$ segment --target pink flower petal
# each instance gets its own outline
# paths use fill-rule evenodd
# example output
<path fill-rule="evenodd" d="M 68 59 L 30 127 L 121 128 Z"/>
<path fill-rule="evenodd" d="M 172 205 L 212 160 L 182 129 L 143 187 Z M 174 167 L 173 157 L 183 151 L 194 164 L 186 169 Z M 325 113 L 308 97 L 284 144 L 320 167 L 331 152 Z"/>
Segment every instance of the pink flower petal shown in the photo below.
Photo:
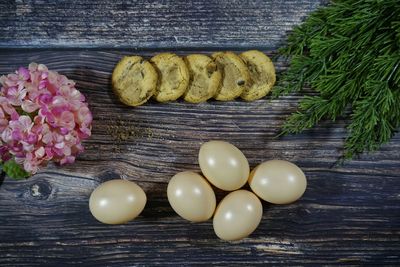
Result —
<path fill-rule="evenodd" d="M 47 78 L 48 76 L 48 72 L 47 71 L 43 71 L 41 75 L 41 79 L 43 79 L 43 80 Z"/>
<path fill-rule="evenodd" d="M 12 132 L 11 136 L 14 141 L 18 141 L 22 140 L 23 136 L 21 131 L 17 129 L 17 130 L 12 131 Z"/>
<path fill-rule="evenodd" d="M 70 164 L 74 162 L 75 161 L 75 157 L 73 156 L 66 156 L 68 157 L 63 157 L 65 158 L 61 159 L 60 164 L 62 165 L 66 164 Z"/>
<path fill-rule="evenodd" d="M 20 122 L 22 127 L 26 129 L 27 129 L 31 130 L 30 129 L 33 125 L 32 121 L 30 117 L 25 115 L 23 115 L 19 117 L 18 121 Z"/>
<path fill-rule="evenodd" d="M 43 89 L 47 87 L 48 81 L 47 80 L 43 80 L 39 82 L 38 88 L 39 90 Z"/>
<path fill-rule="evenodd" d="M 59 142 L 61 143 L 56 143 L 55 146 L 55 148 L 60 149 L 64 148 L 65 144 L 64 142 Z"/>
<path fill-rule="evenodd" d="M 1 137 L 3 142 L 7 143 L 11 141 L 12 141 L 12 130 L 10 128 L 6 128 L 6 130 L 5 128 L 1 134 Z"/>
<path fill-rule="evenodd" d="M 44 64 L 39 64 L 38 66 L 38 70 L 42 72 L 45 71 L 46 71 L 47 73 L 48 69 Z"/>
<path fill-rule="evenodd" d="M 24 111 L 28 113 L 31 113 L 37 110 L 40 106 L 33 102 L 29 100 L 24 100 L 23 102 L 22 100 L 22 104 L 21 106 Z"/>
<path fill-rule="evenodd" d="M 28 143 L 24 141 L 19 142 L 22 144 L 23 148 L 24 151 L 28 152 L 32 152 L 34 149 L 34 145 Z"/>
<path fill-rule="evenodd" d="M 30 78 L 30 74 L 29 70 L 23 67 L 21 67 L 18 69 L 18 73 L 21 79 L 26 80 L 28 80 Z"/>
<path fill-rule="evenodd" d="M 67 128 L 63 127 L 61 128 L 60 129 L 60 133 L 63 135 L 65 135 L 69 133 L 69 130 Z"/>
<path fill-rule="evenodd" d="M 38 148 L 35 152 L 35 156 L 38 158 L 40 158 L 44 157 L 45 153 L 45 151 L 44 147 L 42 147 Z"/>
<path fill-rule="evenodd" d="M 8 78 L 4 75 L 3 75 L 1 76 L 0 77 L 0 84 L 4 86 L 7 79 Z"/>
<path fill-rule="evenodd" d="M 10 115 L 11 120 L 18 120 L 19 119 L 19 115 L 14 109 L 14 111 L 11 115 L 11 117 Z"/>
<path fill-rule="evenodd" d="M 83 151 L 82 141 L 90 136 L 93 117 L 85 101 L 85 96 L 75 88 L 75 82 L 54 71 L 49 71 L 45 65 L 41 64 L 31 63 L 28 69 L 21 67 L 15 73 L 0 77 L 0 82 L 2 86 L 0 90 L 0 147 L 3 143 L 6 152 L 1 153 L 1 157 L 15 157 L 18 161 L 27 171 L 34 173 L 42 166 L 51 160 L 65 164 L 74 162 L 76 156 Z"/>
<path fill-rule="evenodd" d="M 35 134 L 31 133 L 29 133 L 26 138 L 26 141 L 30 144 L 35 144 L 37 142 L 38 138 L 39 137 Z"/>
<path fill-rule="evenodd" d="M 38 67 L 38 64 L 33 62 L 29 64 L 28 69 L 31 71 L 36 71 Z"/>
<path fill-rule="evenodd" d="M 4 130 L 8 125 L 9 123 L 7 119 L 0 119 L 0 132 L 4 131 Z"/>

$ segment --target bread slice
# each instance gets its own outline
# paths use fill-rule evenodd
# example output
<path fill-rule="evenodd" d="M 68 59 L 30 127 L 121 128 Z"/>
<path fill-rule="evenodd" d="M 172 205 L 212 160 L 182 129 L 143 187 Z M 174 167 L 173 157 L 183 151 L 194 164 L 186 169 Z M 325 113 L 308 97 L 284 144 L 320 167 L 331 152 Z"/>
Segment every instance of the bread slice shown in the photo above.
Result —
<path fill-rule="evenodd" d="M 235 54 L 231 52 L 217 52 L 212 55 L 219 69 L 221 69 L 223 77 L 222 84 L 220 88 L 217 92 L 214 97 L 216 100 L 225 101 L 233 100 L 241 95 L 247 88 L 250 84 L 250 74 L 248 70 L 246 65 L 240 57 Z"/>
<path fill-rule="evenodd" d="M 222 75 L 215 62 L 209 57 L 205 55 L 197 54 L 193 54 L 185 57 L 185 62 L 187 65 L 189 70 L 190 78 L 189 86 L 184 95 L 184 100 L 191 103 L 198 103 L 206 101 L 214 96 L 219 89 L 221 83 Z"/>
<path fill-rule="evenodd" d="M 130 106 L 137 106 L 146 102 L 155 92 L 157 84 L 158 76 L 157 72 L 150 63 L 139 56 L 126 56 L 119 61 L 112 74 L 112 83 L 113 91 L 120 100 L 123 103 Z"/>
<path fill-rule="evenodd" d="M 188 86 L 189 80 L 189 72 L 187 67 L 183 59 L 175 54 L 171 53 L 162 53 L 157 55 L 150 59 L 150 61 L 155 67 L 159 75 L 159 79 L 156 91 L 153 97 L 159 102 L 164 102 L 173 101 L 177 99 L 182 96 L 185 92 Z"/>
<path fill-rule="evenodd" d="M 262 98 L 268 94 L 271 90 L 276 80 L 275 69 L 273 64 L 271 60 L 268 56 L 261 52 L 256 50 L 252 50 L 243 52 L 240 56 L 246 64 L 249 70 L 252 82 L 250 86 L 246 88 L 240 96 L 243 99 L 247 101 L 253 101 Z"/>

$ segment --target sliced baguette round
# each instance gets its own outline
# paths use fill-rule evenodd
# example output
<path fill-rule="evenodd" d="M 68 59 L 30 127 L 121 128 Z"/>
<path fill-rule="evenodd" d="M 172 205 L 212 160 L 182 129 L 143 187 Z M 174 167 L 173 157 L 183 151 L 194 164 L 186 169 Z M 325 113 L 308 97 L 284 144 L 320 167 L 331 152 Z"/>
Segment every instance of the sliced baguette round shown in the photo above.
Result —
<path fill-rule="evenodd" d="M 183 59 L 175 54 L 171 53 L 161 53 L 151 58 L 150 61 L 155 67 L 159 75 L 159 79 L 156 90 L 153 97 L 159 102 L 164 102 L 173 101 L 177 99 L 182 96 L 185 92 L 188 86 L 189 80 L 189 72 L 187 67 Z"/>
<path fill-rule="evenodd" d="M 268 56 L 261 52 L 256 50 L 252 50 L 241 53 L 240 56 L 246 64 L 249 70 L 252 82 L 243 92 L 240 96 L 243 99 L 247 101 L 253 101 L 262 98 L 268 94 L 271 90 L 276 80 L 275 69 L 273 64 L 271 60 Z"/>
<path fill-rule="evenodd" d="M 189 85 L 184 95 L 184 100 L 191 103 L 197 103 L 204 102 L 211 98 L 215 95 L 219 88 L 222 80 L 222 75 L 215 62 L 209 57 L 205 55 L 197 54 L 193 54 L 185 57 L 184 59 L 187 66 L 188 66 L 190 78 Z"/>
<path fill-rule="evenodd" d="M 218 67 L 222 72 L 223 77 L 222 80 L 222 84 L 220 88 L 217 92 L 214 97 L 216 100 L 225 101 L 233 100 L 241 95 L 247 88 L 250 84 L 251 81 L 249 72 L 246 65 L 240 57 L 235 54 L 231 52 L 219 52 L 212 54 L 212 56 Z"/>
<path fill-rule="evenodd" d="M 121 102 L 130 106 L 138 106 L 146 102 L 155 93 L 158 77 L 157 71 L 154 68 L 150 63 L 139 56 L 127 56 L 122 58 L 115 67 L 112 76 L 112 87 L 114 92 Z"/>

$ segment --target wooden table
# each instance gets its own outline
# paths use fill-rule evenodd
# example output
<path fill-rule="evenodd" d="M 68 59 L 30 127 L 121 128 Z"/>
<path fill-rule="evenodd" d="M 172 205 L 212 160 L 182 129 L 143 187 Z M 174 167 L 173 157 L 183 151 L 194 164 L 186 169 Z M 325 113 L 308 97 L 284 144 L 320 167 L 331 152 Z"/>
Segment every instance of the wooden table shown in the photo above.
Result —
<path fill-rule="evenodd" d="M 180 101 L 164 104 L 152 102 L 137 108 L 129 108 L 119 103 L 110 90 L 110 74 L 117 61 L 125 54 L 138 54 L 149 57 L 160 51 L 172 51 L 182 55 L 194 52 L 209 53 L 219 50 L 241 51 L 257 47 L 273 57 L 277 48 L 284 43 L 288 32 L 310 12 L 327 1 L 304 0 L 204 1 L 137 1 L 105 0 L 55 1 L 22 0 L 0 2 L 0 74 L 6 74 L 33 61 L 43 63 L 76 81 L 78 87 L 87 97 L 94 116 L 93 135 L 85 144 L 86 150 L 74 165 L 63 167 L 52 165 L 25 181 L 14 181 L 6 177 L 0 187 L 0 266 L 122 266 L 259 265 L 292 265 L 371 264 L 400 265 L 400 136 L 396 135 L 391 142 L 373 154 L 365 155 L 339 166 L 335 165 L 341 154 L 348 121 L 341 119 L 334 123 L 324 123 L 303 134 L 275 139 L 285 118 L 294 111 L 301 95 L 293 95 L 272 101 L 268 98 L 250 104 L 239 100 L 225 103 L 216 101 L 195 105 Z M 247 156 L 252 167 L 265 160 L 276 158 L 290 160 L 302 167 L 308 178 L 309 186 L 301 200 L 293 204 L 280 206 L 264 204 L 263 220 L 259 227 L 249 238 L 234 242 L 223 242 L 214 235 L 211 221 L 198 224 L 186 222 L 174 213 L 166 199 L 166 186 L 171 176 L 183 170 L 198 170 L 197 155 L 201 143 L 213 139 L 223 139 L 237 145 Z M 99 223 L 91 215 L 88 208 L 88 198 L 93 189 L 103 181 L 120 177 L 134 181 L 143 187 L 148 197 L 148 204 L 140 217 L 126 225 L 110 226 Z M 133 134 L 120 137 L 115 132 L 131 129 Z M 285 64 L 276 62 L 277 71 L 285 70 Z M 226 194 L 217 190 L 218 200 Z"/>

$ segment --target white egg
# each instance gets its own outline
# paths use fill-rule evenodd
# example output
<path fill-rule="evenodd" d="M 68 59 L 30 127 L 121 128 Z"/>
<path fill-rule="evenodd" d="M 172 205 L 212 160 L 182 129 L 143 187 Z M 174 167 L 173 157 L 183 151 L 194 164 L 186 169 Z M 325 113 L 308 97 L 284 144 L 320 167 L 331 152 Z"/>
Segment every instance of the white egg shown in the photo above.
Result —
<path fill-rule="evenodd" d="M 213 185 L 223 190 L 230 191 L 236 190 L 242 187 L 246 182 L 248 178 L 250 170 L 248 161 L 243 153 L 236 147 L 228 142 L 220 141 L 210 141 L 203 144 L 200 149 L 198 158 L 200 167 L 203 174 Z"/>
<path fill-rule="evenodd" d="M 213 190 L 205 178 L 198 174 L 190 171 L 184 171 L 186 172 L 181 172 L 172 177 L 167 188 L 167 194 L 170 205 L 178 215 L 187 220 L 195 222 L 200 222 L 208 220 L 214 213 L 216 205 L 216 198 Z"/>
<path fill-rule="evenodd" d="M 249 179 L 249 184 L 254 193 L 264 200 L 274 204 L 287 204 L 298 200 L 305 192 L 307 185 L 306 177 L 302 170 L 297 166 L 290 162 L 282 160 L 272 160 L 259 164 L 251 173 Z"/>
<path fill-rule="evenodd" d="M 261 220 L 263 212 L 263 208 L 260 199 L 254 194 L 246 190 L 239 190 L 230 193 L 220 202 L 214 214 L 213 223 L 214 230 L 217 236 L 221 239 L 230 241 L 242 239 L 250 235 L 258 226 Z"/>
<path fill-rule="evenodd" d="M 89 207 L 92 214 L 98 221 L 108 224 L 122 224 L 134 219 L 141 213 L 145 206 L 147 200 L 144 190 L 135 183 L 130 181 L 119 179 L 114 179 L 106 182 L 98 186 L 92 193 L 89 200 Z"/>

